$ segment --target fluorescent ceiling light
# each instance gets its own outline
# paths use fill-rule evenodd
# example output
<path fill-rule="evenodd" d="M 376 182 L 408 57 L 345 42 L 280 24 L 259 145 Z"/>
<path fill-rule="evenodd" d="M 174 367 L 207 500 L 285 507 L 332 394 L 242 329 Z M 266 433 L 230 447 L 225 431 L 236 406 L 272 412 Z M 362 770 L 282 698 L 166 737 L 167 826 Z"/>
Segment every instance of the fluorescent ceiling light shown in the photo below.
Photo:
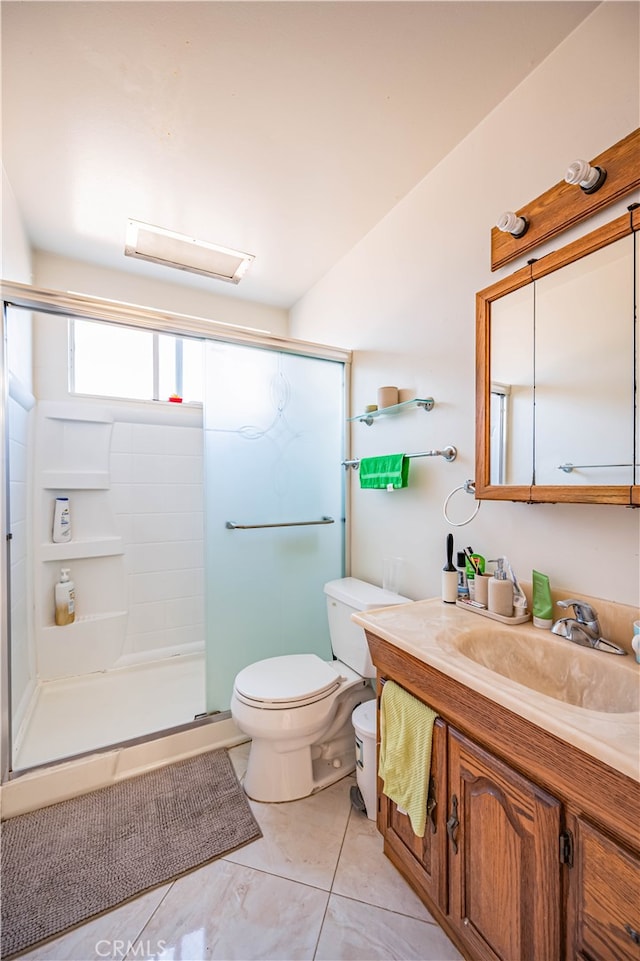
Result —
<path fill-rule="evenodd" d="M 204 242 L 172 231 L 129 219 L 127 223 L 127 231 L 125 247 L 125 255 L 199 274 L 232 283 L 238 284 L 255 257 L 251 255 L 213 244 Z"/>

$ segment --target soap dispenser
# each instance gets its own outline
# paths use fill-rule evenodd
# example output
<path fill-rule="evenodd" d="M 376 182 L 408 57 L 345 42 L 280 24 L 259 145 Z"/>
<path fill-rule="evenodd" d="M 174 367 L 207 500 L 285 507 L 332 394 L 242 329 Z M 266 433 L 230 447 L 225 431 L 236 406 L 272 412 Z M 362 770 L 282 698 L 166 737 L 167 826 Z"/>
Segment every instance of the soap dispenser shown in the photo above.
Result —
<path fill-rule="evenodd" d="M 490 612 L 507 617 L 513 617 L 513 583 L 508 577 L 504 565 L 504 557 L 500 557 L 496 561 L 497 566 L 493 576 L 489 581 L 488 588 L 488 608 Z"/>
<path fill-rule="evenodd" d="M 60 579 L 55 586 L 55 623 L 59 626 L 64 626 L 73 623 L 75 619 L 75 595 L 74 582 L 69 578 L 70 569 L 61 569 Z"/>

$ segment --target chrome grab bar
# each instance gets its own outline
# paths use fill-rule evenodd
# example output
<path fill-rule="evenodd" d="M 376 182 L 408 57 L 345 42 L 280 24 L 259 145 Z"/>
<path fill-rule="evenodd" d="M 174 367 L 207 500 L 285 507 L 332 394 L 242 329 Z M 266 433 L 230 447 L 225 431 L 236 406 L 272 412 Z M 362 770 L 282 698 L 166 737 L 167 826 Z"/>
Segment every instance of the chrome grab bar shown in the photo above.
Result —
<path fill-rule="evenodd" d="M 583 469 L 608 468 L 620 468 L 633 467 L 633 464 L 599 464 L 577 465 L 568 462 L 564 464 L 560 465 L 556 468 L 563 471 L 566 473 L 570 473 L 574 470 Z"/>
<path fill-rule="evenodd" d="M 288 522 L 269 524 L 264 524 L 244 525 L 229 521 L 226 522 L 225 527 L 230 530 L 234 530 L 238 529 L 242 530 L 287 527 L 308 526 L 333 524 L 335 522 L 333 518 L 325 515 L 321 520 L 317 520 L 305 522 Z"/>

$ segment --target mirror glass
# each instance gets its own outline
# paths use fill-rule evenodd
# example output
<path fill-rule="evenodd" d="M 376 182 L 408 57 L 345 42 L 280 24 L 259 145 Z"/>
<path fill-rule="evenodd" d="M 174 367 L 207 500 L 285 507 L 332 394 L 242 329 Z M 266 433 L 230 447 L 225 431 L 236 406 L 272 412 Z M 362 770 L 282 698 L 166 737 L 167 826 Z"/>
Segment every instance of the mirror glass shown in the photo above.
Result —
<path fill-rule="evenodd" d="M 537 261 L 535 281 L 526 271 L 504 295 L 489 289 L 478 295 L 483 305 L 479 317 L 481 338 L 486 338 L 485 364 L 478 374 L 485 379 L 484 410 L 480 415 L 479 454 L 481 486 L 502 487 L 526 486 L 566 488 L 558 499 L 571 500 L 572 487 L 629 487 L 638 481 L 637 454 L 640 420 L 635 392 L 637 380 L 637 331 L 634 337 L 635 284 L 640 272 L 640 245 L 631 232 L 611 242 L 594 243 L 590 253 L 557 258 L 557 267 Z"/>
<path fill-rule="evenodd" d="M 529 284 L 516 290 L 492 303 L 490 339 L 491 362 L 490 427 L 490 476 L 492 484 L 529 485 L 533 480 L 533 439 L 534 417 L 533 393 L 534 349 L 534 295 L 533 285 Z"/>
<path fill-rule="evenodd" d="M 535 483 L 546 485 L 632 485 L 633 479 L 634 391 L 633 236 L 627 236 L 534 282 L 535 371 Z"/>

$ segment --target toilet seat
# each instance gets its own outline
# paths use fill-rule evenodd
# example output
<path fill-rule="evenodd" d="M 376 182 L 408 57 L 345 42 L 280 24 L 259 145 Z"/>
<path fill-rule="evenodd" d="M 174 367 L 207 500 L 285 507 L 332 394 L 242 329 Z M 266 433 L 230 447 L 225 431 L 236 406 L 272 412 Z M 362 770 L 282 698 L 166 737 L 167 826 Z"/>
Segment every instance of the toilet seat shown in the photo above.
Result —
<path fill-rule="evenodd" d="M 280 710 L 312 704 L 333 694 L 340 686 L 344 679 L 331 665 L 314 654 L 296 654 L 269 658 L 252 664 L 240 671 L 236 678 L 234 687 L 236 698 L 246 705 L 268 710 Z"/>

